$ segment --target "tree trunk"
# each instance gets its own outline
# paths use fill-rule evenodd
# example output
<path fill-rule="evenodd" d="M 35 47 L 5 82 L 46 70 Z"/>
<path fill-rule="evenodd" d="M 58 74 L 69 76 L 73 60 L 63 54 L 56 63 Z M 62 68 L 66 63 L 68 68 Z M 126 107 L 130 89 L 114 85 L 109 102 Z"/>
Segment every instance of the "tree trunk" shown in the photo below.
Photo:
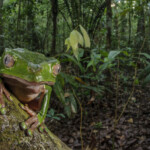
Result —
<path fill-rule="evenodd" d="M 17 27 L 16 30 L 17 28 L 16 33 L 16 45 L 20 47 L 22 45 L 18 45 L 21 44 L 17 41 L 21 41 L 17 39 L 19 39 L 19 35 L 20 23 L 20 19 L 21 5 L 21 0 L 19 0 L 19 4 L 18 13 L 17 23 Z"/>
<path fill-rule="evenodd" d="M 57 28 L 57 22 L 58 8 L 58 0 L 51 0 L 52 8 L 52 15 L 53 25 L 52 40 L 51 52 L 54 54 L 56 53 L 56 42 Z"/>
<path fill-rule="evenodd" d="M 0 0 L 0 53 L 1 55 L 4 49 L 4 43 L 3 30 L 3 16 L 2 11 L 3 13 L 2 9 L 3 5 L 3 0 Z"/>
<path fill-rule="evenodd" d="M 121 49 L 120 48 L 120 42 L 119 31 L 118 20 L 118 16 L 116 14 L 114 18 L 114 22 L 115 36 L 115 48 Z"/>
<path fill-rule="evenodd" d="M 106 17 L 107 15 L 106 22 L 107 29 L 106 42 L 106 48 L 107 50 L 111 49 L 111 35 L 112 21 L 112 11 L 111 4 L 111 0 L 107 0 L 108 2 L 107 8 L 107 12 Z"/>
<path fill-rule="evenodd" d="M 139 3 L 139 5 L 141 8 L 138 13 L 139 15 L 139 17 L 137 25 L 137 33 L 136 44 L 136 48 L 140 48 L 144 41 L 145 35 L 145 22 L 144 9 L 143 4 L 140 0 Z"/>
<path fill-rule="evenodd" d="M 128 44 L 130 48 L 131 40 L 131 12 L 129 10 L 129 35 Z"/>
<path fill-rule="evenodd" d="M 8 101 L 5 97 L 4 99 L 6 104 L 6 108 L 7 112 L 6 115 L 0 115 L 0 150 L 44 150 L 72 150 L 66 146 L 61 140 L 48 130 L 47 132 L 41 133 L 40 132 L 36 130 L 31 137 L 25 135 L 25 131 L 21 130 L 19 127 L 19 123 L 24 121 L 25 120 L 29 117 L 26 112 L 22 110 L 19 106 L 20 102 L 13 96 L 12 95 L 13 101 L 13 102 Z"/>

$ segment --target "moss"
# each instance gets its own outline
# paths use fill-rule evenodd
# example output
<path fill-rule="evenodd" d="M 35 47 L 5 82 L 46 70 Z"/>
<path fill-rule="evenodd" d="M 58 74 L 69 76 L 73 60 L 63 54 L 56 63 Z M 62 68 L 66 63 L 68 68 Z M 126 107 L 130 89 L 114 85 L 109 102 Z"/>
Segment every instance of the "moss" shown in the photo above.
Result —
<path fill-rule="evenodd" d="M 0 115 L 0 150 L 16 150 L 14 149 L 21 150 L 23 149 L 28 150 L 44 150 L 42 149 L 49 150 L 71 150 L 65 144 L 52 133 L 48 130 L 48 133 L 41 134 L 37 131 L 35 131 L 32 137 L 29 137 L 25 135 L 25 132 L 20 129 L 19 124 L 19 123 L 24 121 L 25 120 L 29 117 L 27 113 L 20 108 L 19 105 L 20 102 L 13 96 L 13 102 L 8 101 L 5 97 L 4 99 L 6 103 L 6 108 L 7 112 L 6 115 Z"/>

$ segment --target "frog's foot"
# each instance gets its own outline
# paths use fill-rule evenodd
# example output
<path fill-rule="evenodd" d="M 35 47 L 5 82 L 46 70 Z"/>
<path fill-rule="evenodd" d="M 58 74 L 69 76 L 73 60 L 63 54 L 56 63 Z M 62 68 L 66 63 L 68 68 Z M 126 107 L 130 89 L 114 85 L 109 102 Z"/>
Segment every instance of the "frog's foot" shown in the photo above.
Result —
<path fill-rule="evenodd" d="M 6 114 L 6 112 L 5 103 L 3 99 L 3 93 L 5 95 L 8 100 L 12 101 L 10 94 L 6 89 L 3 84 L 4 83 L 0 82 L 0 110 L 1 114 Z"/>
<path fill-rule="evenodd" d="M 39 123 L 37 115 L 31 117 L 26 121 L 21 123 L 21 128 L 25 130 L 26 128 L 27 130 L 26 131 L 28 132 L 26 132 L 28 136 L 32 136 L 32 135 L 34 131 L 39 125 Z"/>
<path fill-rule="evenodd" d="M 38 119 L 37 114 L 28 107 L 28 105 L 26 105 L 20 104 L 20 107 L 28 113 L 31 117 L 26 121 L 21 123 L 20 125 L 21 129 L 26 130 L 27 128 L 27 135 L 30 136 L 32 135 L 35 129 L 39 126 L 39 122 Z"/>
<path fill-rule="evenodd" d="M 38 129 L 40 133 L 46 132 L 47 134 L 48 132 L 48 128 L 43 124 L 41 125 L 40 125 Z"/>

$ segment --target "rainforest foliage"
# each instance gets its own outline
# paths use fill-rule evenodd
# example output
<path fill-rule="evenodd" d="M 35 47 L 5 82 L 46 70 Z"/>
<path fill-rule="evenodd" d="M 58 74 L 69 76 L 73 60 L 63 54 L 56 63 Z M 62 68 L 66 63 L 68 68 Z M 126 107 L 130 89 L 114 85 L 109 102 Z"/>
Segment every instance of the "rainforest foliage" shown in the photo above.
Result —
<path fill-rule="evenodd" d="M 54 89 L 55 96 L 57 97 L 59 104 L 57 105 L 65 111 L 57 111 L 57 106 L 49 110 L 48 117 L 58 120 L 67 116 L 70 118 L 75 116 L 76 113 L 81 112 L 81 116 L 89 113 L 88 112 L 84 112 L 83 107 L 91 104 L 96 101 L 98 103 L 105 97 L 107 102 L 111 101 L 112 94 L 116 97 L 114 110 L 115 114 L 115 126 L 116 126 L 133 97 L 136 87 L 147 86 L 150 81 L 150 4 L 149 0 L 0 0 L 0 53 L 2 53 L 5 48 L 14 48 L 19 47 L 28 49 L 32 51 L 43 53 L 47 56 L 53 56 L 60 60 L 63 69 L 57 79 Z M 129 93 L 129 97 L 127 97 L 122 104 L 122 108 L 119 113 L 117 110 L 119 105 L 118 98 L 120 89 L 122 89 L 124 93 Z"/>

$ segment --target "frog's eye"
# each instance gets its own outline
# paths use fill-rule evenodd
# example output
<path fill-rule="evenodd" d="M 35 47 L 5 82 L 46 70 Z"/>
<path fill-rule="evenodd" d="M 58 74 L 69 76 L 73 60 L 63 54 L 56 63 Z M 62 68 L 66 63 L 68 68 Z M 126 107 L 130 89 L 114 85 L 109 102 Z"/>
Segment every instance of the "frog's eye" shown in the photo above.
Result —
<path fill-rule="evenodd" d="M 6 55 L 5 56 L 3 60 L 4 65 L 8 68 L 12 67 L 13 66 L 15 61 L 14 60 L 12 56 L 8 54 Z"/>
<path fill-rule="evenodd" d="M 61 71 L 61 67 L 60 64 L 57 64 L 53 66 L 53 74 L 55 75 L 59 75 L 57 74 Z"/>

